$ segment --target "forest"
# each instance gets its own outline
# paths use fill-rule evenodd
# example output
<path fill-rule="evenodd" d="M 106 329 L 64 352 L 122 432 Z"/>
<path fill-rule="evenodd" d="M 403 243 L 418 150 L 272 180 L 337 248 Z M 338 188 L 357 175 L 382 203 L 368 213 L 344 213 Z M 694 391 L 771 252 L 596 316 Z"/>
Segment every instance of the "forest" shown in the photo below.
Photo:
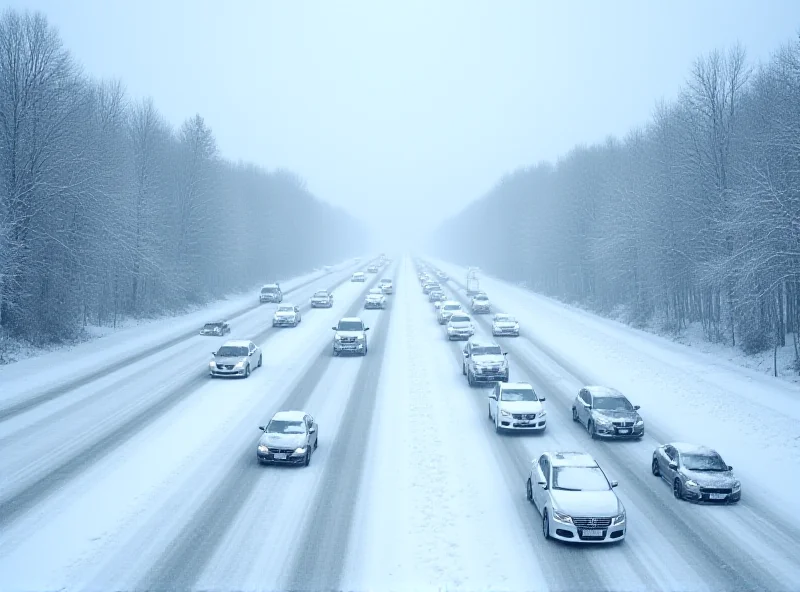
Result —
<path fill-rule="evenodd" d="M 115 325 L 120 318 L 148 316 L 174 311 L 265 282 L 294 275 L 363 252 L 361 224 L 342 211 L 313 197 L 298 176 L 283 170 L 269 171 L 253 165 L 229 162 L 220 155 L 211 128 L 198 113 L 175 128 L 164 119 L 151 99 L 129 97 L 121 80 L 95 80 L 86 74 L 63 44 L 57 31 L 41 14 L 8 10 L 0 18 L 0 334 L 39 345 L 79 338 L 87 324 Z M 352 240 L 340 241 L 335 235 L 344 226 Z"/>

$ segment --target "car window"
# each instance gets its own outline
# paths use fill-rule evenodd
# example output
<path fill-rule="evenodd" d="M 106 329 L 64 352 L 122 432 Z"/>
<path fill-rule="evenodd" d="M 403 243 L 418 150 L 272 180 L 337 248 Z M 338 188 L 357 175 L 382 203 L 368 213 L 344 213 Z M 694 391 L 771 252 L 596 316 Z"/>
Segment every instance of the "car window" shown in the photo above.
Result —
<path fill-rule="evenodd" d="M 470 320 L 471 319 L 467 316 L 459 315 L 453 315 L 451 318 L 451 322 L 457 323 L 460 322 L 469 322 Z"/>
<path fill-rule="evenodd" d="M 511 402 L 522 401 L 538 401 L 538 397 L 532 388 L 508 388 L 502 390 L 502 400 Z"/>
<path fill-rule="evenodd" d="M 217 355 L 223 357 L 243 357 L 248 355 L 248 348 L 243 346 L 221 346 L 217 352 Z"/>
<path fill-rule="evenodd" d="M 473 355 L 481 356 L 482 355 L 502 355 L 502 351 L 500 347 L 501 346 L 494 345 L 490 346 L 479 346 L 473 348 Z"/>
<path fill-rule="evenodd" d="M 270 433 L 289 434 L 294 434 L 305 433 L 306 429 L 303 421 L 271 420 L 266 431 Z"/>
<path fill-rule="evenodd" d="M 702 453 L 682 454 L 681 459 L 683 467 L 691 471 L 712 471 L 719 472 L 728 470 L 727 466 L 719 454 L 710 452 L 708 453 Z"/>
<path fill-rule="evenodd" d="M 672 446 L 666 446 L 664 450 L 664 451 L 666 455 L 671 461 L 675 461 L 677 457 L 677 454 L 675 450 Z"/>
<path fill-rule="evenodd" d="M 555 467 L 553 470 L 553 489 L 572 491 L 605 491 L 610 489 L 610 484 L 599 467 Z"/>
<path fill-rule="evenodd" d="M 359 331 L 363 330 L 363 325 L 361 321 L 340 321 L 338 325 L 338 331 Z"/>
<path fill-rule="evenodd" d="M 218 328 L 222 325 L 218 323 L 209 323 L 204 326 L 204 329 L 213 329 Z"/>
<path fill-rule="evenodd" d="M 594 397 L 593 408 L 600 410 L 623 411 L 633 411 L 633 407 L 627 399 L 623 397 Z"/>

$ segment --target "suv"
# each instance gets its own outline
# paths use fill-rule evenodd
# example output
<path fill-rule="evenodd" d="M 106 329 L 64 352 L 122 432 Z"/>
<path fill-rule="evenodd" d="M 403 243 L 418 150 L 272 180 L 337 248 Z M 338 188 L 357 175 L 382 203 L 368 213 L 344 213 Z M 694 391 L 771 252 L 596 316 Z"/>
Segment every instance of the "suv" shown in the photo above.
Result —
<path fill-rule="evenodd" d="M 474 327 L 470 318 L 467 314 L 461 311 L 456 311 L 450 318 L 446 328 L 448 340 L 466 340 L 473 336 L 475 332 Z"/>
<path fill-rule="evenodd" d="M 268 284 L 262 287 L 260 293 L 260 303 L 277 303 L 282 302 L 282 292 L 278 283 Z"/>
<path fill-rule="evenodd" d="M 463 350 L 462 374 L 466 376 L 471 387 L 480 382 L 509 382 L 509 368 L 506 355 L 497 344 L 490 342 L 484 342 L 478 339 L 469 339 Z"/>
<path fill-rule="evenodd" d="M 393 283 L 391 279 L 381 279 L 380 282 L 380 288 L 384 294 L 393 294 Z"/>
<path fill-rule="evenodd" d="M 473 314 L 488 314 L 491 309 L 491 305 L 488 296 L 484 293 L 478 293 L 472 298 L 471 307 Z"/>
<path fill-rule="evenodd" d="M 370 328 L 365 326 L 362 320 L 357 317 L 347 317 L 341 319 L 337 326 L 331 328 L 335 331 L 333 342 L 333 355 L 337 356 L 343 353 L 357 353 L 363 356 L 367 354 L 368 349 L 366 333 Z"/>
<path fill-rule="evenodd" d="M 364 273 L 362 272 L 356 272 L 354 273 L 353 273 L 351 278 L 351 282 L 364 282 L 366 281 L 366 277 Z"/>
<path fill-rule="evenodd" d="M 311 299 L 311 307 L 316 308 L 323 307 L 328 308 L 332 307 L 333 303 L 333 294 L 325 290 L 321 290 L 314 293 Z"/>
<path fill-rule="evenodd" d="M 625 395 L 613 388 L 598 386 L 587 386 L 580 390 L 572 406 L 572 420 L 584 425 L 593 439 L 600 438 L 642 438 L 644 434 L 644 422 L 638 412 L 640 406 L 631 404 Z"/>
<path fill-rule="evenodd" d="M 423 286 L 423 292 L 426 296 L 427 295 L 433 290 L 441 288 L 438 282 L 432 281 L 427 281 Z"/>
<path fill-rule="evenodd" d="M 272 324 L 273 327 L 296 327 L 302 320 L 299 307 L 291 304 L 281 304 L 274 313 Z"/>
<path fill-rule="evenodd" d="M 200 335 L 211 335 L 216 336 L 223 335 L 226 333 L 230 333 L 231 330 L 229 324 L 225 321 L 215 321 L 217 322 L 206 323 L 200 332 Z"/>
<path fill-rule="evenodd" d="M 440 325 L 446 324 L 450 319 L 454 313 L 462 311 L 461 305 L 456 301 L 445 301 L 439 308 L 438 317 L 438 321 Z"/>
<path fill-rule="evenodd" d="M 381 289 L 379 288 L 371 288 L 368 293 L 365 300 L 365 309 L 386 309 L 386 299 Z"/>

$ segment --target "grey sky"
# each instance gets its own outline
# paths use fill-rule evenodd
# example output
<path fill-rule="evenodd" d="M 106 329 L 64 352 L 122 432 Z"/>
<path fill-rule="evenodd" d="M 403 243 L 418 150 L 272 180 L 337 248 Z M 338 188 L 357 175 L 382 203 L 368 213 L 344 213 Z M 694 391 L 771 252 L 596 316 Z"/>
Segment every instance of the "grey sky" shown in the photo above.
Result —
<path fill-rule="evenodd" d="M 429 228 L 452 210 L 483 194 L 507 171 L 545 159 L 554 160 L 576 144 L 600 141 L 608 134 L 623 135 L 631 128 L 648 120 L 657 99 L 675 97 L 697 55 L 741 41 L 752 59 L 761 59 L 794 36 L 800 25 L 800 0 L 604 1 L 418 0 L 374 1 L 315 0 L 208 1 L 12 0 L 12 6 L 42 10 L 60 30 L 65 43 L 91 75 L 122 78 L 133 97 L 151 95 L 164 115 L 175 124 L 198 111 L 213 128 L 223 155 L 272 168 L 286 166 L 304 177 L 313 193 L 388 229 L 414 221 Z"/>

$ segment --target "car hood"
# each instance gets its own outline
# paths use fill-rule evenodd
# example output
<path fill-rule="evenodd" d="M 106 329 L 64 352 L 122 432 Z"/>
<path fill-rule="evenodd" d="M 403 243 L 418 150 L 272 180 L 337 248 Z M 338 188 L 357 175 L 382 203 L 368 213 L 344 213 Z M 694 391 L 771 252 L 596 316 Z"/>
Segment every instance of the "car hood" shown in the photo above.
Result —
<path fill-rule="evenodd" d="M 557 511 L 576 517 L 611 517 L 619 514 L 622 508 L 616 495 L 612 490 L 602 491 L 566 491 L 554 489 L 550 491 L 551 498 Z"/>
<path fill-rule="evenodd" d="M 511 413 L 522 414 L 537 414 L 543 412 L 543 404 L 539 401 L 500 401 L 499 404 L 500 409 L 504 410 Z"/>
<path fill-rule="evenodd" d="M 259 440 L 259 445 L 265 445 L 269 447 L 284 448 L 294 448 L 303 447 L 306 443 L 305 434 L 288 434 L 264 433 Z"/>
<path fill-rule="evenodd" d="M 451 322 L 447 325 L 450 327 L 460 329 L 466 329 L 471 327 L 471 323 L 469 322 Z"/>
<path fill-rule="evenodd" d="M 592 412 L 593 417 L 606 419 L 609 421 L 619 420 L 630 421 L 637 421 L 640 417 L 636 411 L 622 411 L 600 410 L 594 409 Z"/>
<path fill-rule="evenodd" d="M 383 295 L 379 294 L 371 294 L 366 297 L 367 300 L 381 300 L 383 299 Z"/>
<path fill-rule="evenodd" d="M 235 364 L 241 361 L 244 361 L 248 358 L 244 356 L 215 356 L 214 358 L 217 363 L 228 364 Z"/>
<path fill-rule="evenodd" d="M 492 355 L 486 355 L 474 356 L 474 361 L 476 365 L 503 365 L 507 359 L 502 355 L 490 354 Z"/>
<path fill-rule="evenodd" d="M 515 327 L 518 323 L 515 321 L 494 321 L 494 325 L 498 327 L 506 327 L 511 328 Z"/>
<path fill-rule="evenodd" d="M 276 311 L 274 315 L 276 317 L 292 317 L 296 316 L 296 312 L 280 312 Z"/>
<path fill-rule="evenodd" d="M 701 487 L 722 488 L 732 488 L 737 479 L 732 471 L 719 472 L 705 471 L 690 471 L 684 469 L 682 472 L 687 478 L 693 480 Z"/>
<path fill-rule="evenodd" d="M 314 296 L 313 295 L 312 300 L 320 300 L 327 301 L 329 298 L 329 296 Z"/>
<path fill-rule="evenodd" d="M 474 299 L 473 302 L 476 305 L 489 305 L 490 301 L 487 299 Z"/>
<path fill-rule="evenodd" d="M 443 317 L 449 317 L 451 316 L 457 312 L 463 312 L 459 310 L 451 310 L 441 308 L 440 311 Z"/>
<path fill-rule="evenodd" d="M 335 334 L 336 337 L 356 337 L 356 338 L 365 336 L 365 332 L 361 331 L 337 331 Z"/>

